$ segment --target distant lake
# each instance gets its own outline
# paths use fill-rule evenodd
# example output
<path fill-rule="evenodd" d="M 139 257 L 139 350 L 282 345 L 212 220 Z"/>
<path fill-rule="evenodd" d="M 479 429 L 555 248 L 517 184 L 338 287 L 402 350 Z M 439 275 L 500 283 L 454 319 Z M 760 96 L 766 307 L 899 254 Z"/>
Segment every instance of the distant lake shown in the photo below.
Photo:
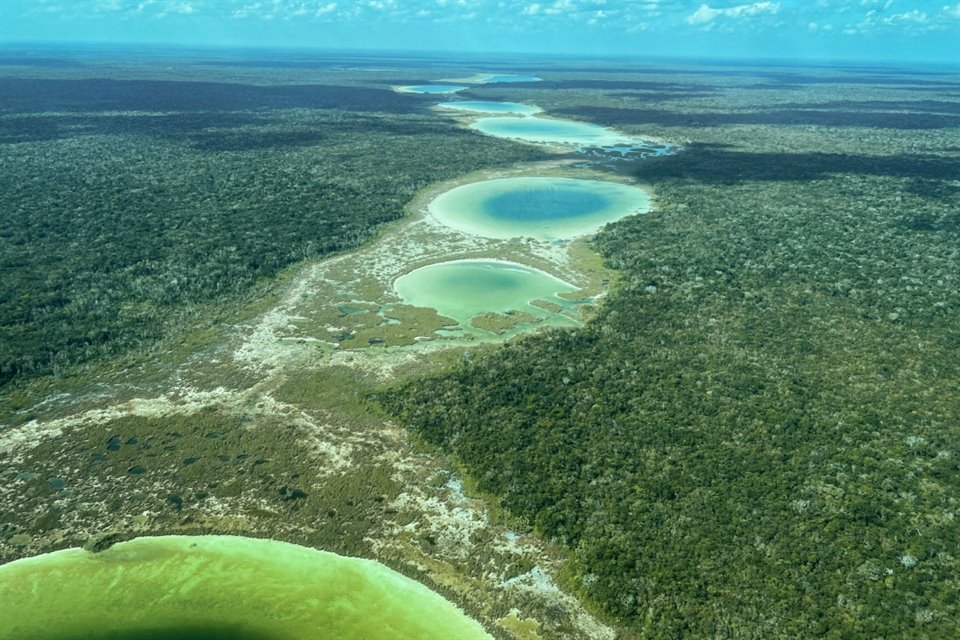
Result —
<path fill-rule="evenodd" d="M 538 82 L 543 80 L 536 76 L 513 74 L 487 74 L 483 76 L 483 82 L 488 84 L 497 83 L 517 83 Z"/>
<path fill-rule="evenodd" d="M 594 124 L 567 120 L 540 118 L 508 117 L 488 117 L 478 119 L 470 127 L 485 134 L 503 138 L 510 138 L 539 143 L 594 146 L 602 147 L 634 143 L 629 137 L 623 133 Z"/>
<path fill-rule="evenodd" d="M 534 106 L 521 103 L 511 102 L 487 101 L 450 101 L 439 103 L 437 106 L 444 108 L 479 113 L 531 115 L 542 112 L 541 108 Z"/>
<path fill-rule="evenodd" d="M 429 212 L 443 224 L 471 234 L 495 238 L 529 237 L 544 240 L 563 240 L 595 232 L 605 224 L 629 215 L 647 212 L 651 206 L 648 193 L 640 188 L 613 182 L 549 177 L 521 177 L 490 180 L 466 184 L 441 194 L 428 205 Z"/>
<path fill-rule="evenodd" d="M 419 85 L 401 86 L 396 88 L 397 91 L 404 93 L 433 94 L 449 94 L 458 92 L 469 88 L 463 85 L 441 84 L 428 84 L 426 85 Z"/>

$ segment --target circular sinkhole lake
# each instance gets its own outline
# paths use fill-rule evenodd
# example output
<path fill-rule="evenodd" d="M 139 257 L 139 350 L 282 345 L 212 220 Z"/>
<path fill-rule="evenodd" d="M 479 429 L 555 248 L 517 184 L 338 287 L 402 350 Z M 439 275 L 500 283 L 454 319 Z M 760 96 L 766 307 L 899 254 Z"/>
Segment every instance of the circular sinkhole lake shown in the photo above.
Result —
<path fill-rule="evenodd" d="M 227 536 L 166 536 L 121 542 L 99 553 L 72 548 L 0 566 L 0 601 L 3 614 L 0 637 L 6 640 L 228 640 L 288 640 L 401 638 L 491 638 L 478 623 L 466 617 L 454 605 L 418 583 L 374 561 L 348 558 L 282 542 Z"/>
<path fill-rule="evenodd" d="M 531 115 L 541 112 L 543 110 L 538 107 L 521 103 L 511 102 L 489 101 L 464 101 L 441 102 L 437 106 L 442 108 L 477 113 Z"/>
<path fill-rule="evenodd" d="M 567 316 L 529 303 L 537 300 L 546 301 L 561 309 L 572 309 L 576 303 L 561 297 L 557 294 L 577 291 L 576 287 L 545 272 L 516 263 L 492 260 L 458 260 L 433 264 L 416 269 L 398 278 L 394 284 L 395 291 L 407 304 L 435 309 L 440 315 L 451 318 L 465 326 L 476 316 L 486 313 L 504 313 L 512 311 L 521 311 L 541 319 L 552 325 L 574 326 L 579 323 Z"/>
<path fill-rule="evenodd" d="M 428 211 L 438 220 L 447 226 L 475 235 L 501 239 L 517 237 L 529 237 L 542 240 L 563 240 L 595 232 L 605 224 L 632 214 L 648 212 L 650 208 L 650 198 L 646 191 L 637 187 L 606 181 L 542 177 L 524 177 L 488 180 L 464 185 L 443 193 L 429 204 Z"/>
<path fill-rule="evenodd" d="M 496 137 L 520 140 L 537 143 L 603 147 L 617 145 L 630 145 L 634 143 L 629 137 L 620 132 L 595 124 L 558 119 L 517 117 L 488 117 L 479 119 L 469 126 L 482 133 Z"/>
<path fill-rule="evenodd" d="M 449 94 L 458 92 L 467 89 L 468 86 L 447 84 L 432 84 L 428 85 L 421 85 L 401 86 L 396 88 L 397 92 L 406 93 L 431 94 Z"/>

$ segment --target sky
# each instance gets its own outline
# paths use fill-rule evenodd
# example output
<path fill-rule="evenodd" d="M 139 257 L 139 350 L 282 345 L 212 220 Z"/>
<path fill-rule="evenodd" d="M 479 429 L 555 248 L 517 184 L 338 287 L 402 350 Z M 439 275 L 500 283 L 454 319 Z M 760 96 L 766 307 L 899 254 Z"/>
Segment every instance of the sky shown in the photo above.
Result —
<path fill-rule="evenodd" d="M 574 55 L 661 56 L 707 59 L 822 59 L 895 62 L 932 61 L 960 66 L 960 2 L 953 0 L 544 0 L 533 2 L 524 0 L 1 0 L 0 5 L 0 46 L 23 42 L 93 42 L 379 50 L 456 51 L 475 53 L 540 53 Z"/>

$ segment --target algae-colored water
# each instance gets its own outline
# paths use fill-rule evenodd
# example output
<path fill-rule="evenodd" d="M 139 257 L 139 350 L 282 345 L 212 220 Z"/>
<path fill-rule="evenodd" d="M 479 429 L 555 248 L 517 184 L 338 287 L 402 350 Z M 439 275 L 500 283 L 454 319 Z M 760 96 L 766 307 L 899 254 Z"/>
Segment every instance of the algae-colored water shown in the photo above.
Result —
<path fill-rule="evenodd" d="M 511 311 L 523 311 L 554 325 L 573 326 L 579 324 L 569 317 L 529 304 L 535 300 L 545 300 L 563 308 L 570 308 L 574 304 L 557 296 L 561 293 L 576 291 L 576 287 L 545 272 L 515 263 L 496 260 L 458 260 L 429 265 L 412 271 L 399 278 L 394 285 L 395 291 L 408 304 L 436 309 L 440 314 L 458 321 L 462 325 L 466 325 L 476 316 L 487 312 L 500 313 Z"/>
<path fill-rule="evenodd" d="M 374 561 L 348 558 L 282 542 L 227 536 L 164 536 L 122 542 L 98 554 L 73 548 L 0 566 L 0 640 L 196 640 L 225 639 L 237 640 L 398 639 L 491 638 L 480 626 L 435 592 Z"/>
<path fill-rule="evenodd" d="M 443 224 L 467 233 L 495 238 L 529 237 L 542 240 L 563 240 L 595 232 L 603 225 L 626 216 L 650 211 L 650 199 L 647 192 L 637 187 L 612 182 L 548 177 L 523 177 L 489 180 L 466 184 L 443 193 L 428 205 L 429 212 Z"/>
<path fill-rule="evenodd" d="M 542 111 L 542 109 L 536 106 L 514 102 L 488 101 L 474 101 L 465 100 L 461 101 L 452 101 L 439 103 L 438 106 L 442 108 L 477 113 L 532 115 Z"/>

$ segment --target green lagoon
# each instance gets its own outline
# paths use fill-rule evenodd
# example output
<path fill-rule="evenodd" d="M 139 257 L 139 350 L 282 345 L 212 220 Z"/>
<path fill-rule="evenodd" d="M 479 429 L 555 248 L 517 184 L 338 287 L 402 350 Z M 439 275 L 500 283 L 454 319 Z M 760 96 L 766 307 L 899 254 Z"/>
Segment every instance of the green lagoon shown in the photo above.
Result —
<path fill-rule="evenodd" d="M 558 295 L 575 291 L 577 287 L 543 271 L 512 262 L 488 259 L 450 261 L 434 264 L 416 269 L 398 278 L 394 285 L 395 292 L 408 304 L 436 309 L 441 315 L 455 320 L 465 327 L 476 316 L 486 313 L 524 312 L 553 325 L 564 326 L 578 326 L 578 322 L 567 316 L 529 303 L 538 300 L 548 302 L 560 309 L 572 309 L 575 303 Z"/>
<path fill-rule="evenodd" d="M 488 101 L 465 101 L 452 101 L 439 103 L 437 106 L 442 108 L 477 113 L 531 115 L 542 112 L 541 108 L 535 106 L 514 102 Z"/>
<path fill-rule="evenodd" d="M 120 543 L 96 554 L 82 549 L 69 549 L 9 563 L 0 568 L 0 640 L 227 640 L 406 639 L 490 639 L 482 627 L 446 600 L 419 583 L 371 560 L 353 559 L 282 542 L 230 536 L 169 536 L 142 538 Z"/>
<path fill-rule="evenodd" d="M 565 240 L 592 233 L 608 223 L 630 215 L 650 211 L 650 195 L 641 188 L 613 182 L 549 177 L 522 177 L 489 180 L 466 184 L 441 194 L 428 205 L 429 213 L 445 225 L 470 234 L 499 239 L 526 237 L 548 241 Z"/>

